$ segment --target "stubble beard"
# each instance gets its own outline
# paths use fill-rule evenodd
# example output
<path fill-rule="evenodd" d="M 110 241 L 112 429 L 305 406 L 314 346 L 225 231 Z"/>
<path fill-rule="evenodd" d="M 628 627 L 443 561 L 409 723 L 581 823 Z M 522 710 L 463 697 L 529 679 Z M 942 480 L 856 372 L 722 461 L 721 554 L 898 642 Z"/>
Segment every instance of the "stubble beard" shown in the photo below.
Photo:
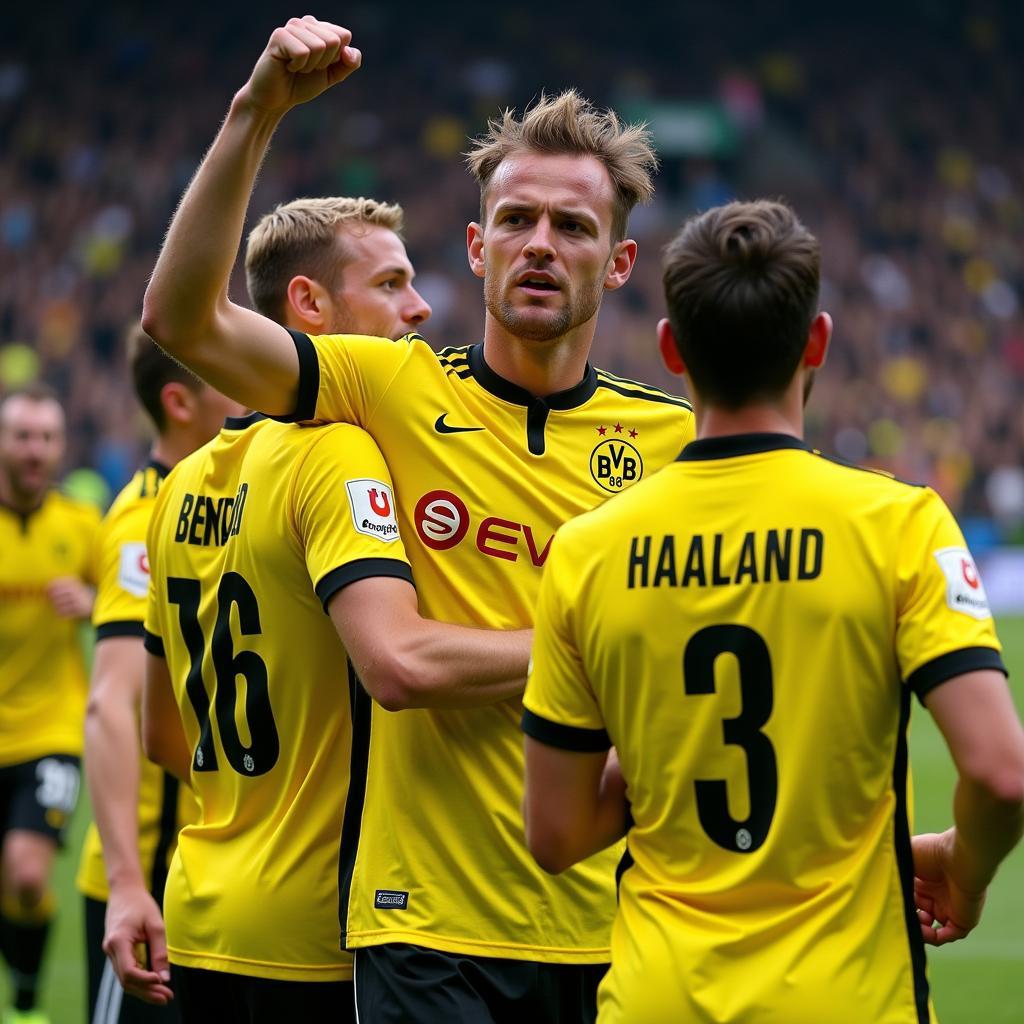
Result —
<path fill-rule="evenodd" d="M 549 312 L 542 318 L 528 315 L 523 309 L 517 307 L 502 294 L 499 285 L 486 277 L 484 291 L 485 305 L 488 312 L 510 335 L 523 340 L 543 343 L 557 340 L 593 317 L 599 308 L 603 290 L 597 287 L 575 299 L 571 295 L 567 302 L 558 309 Z"/>

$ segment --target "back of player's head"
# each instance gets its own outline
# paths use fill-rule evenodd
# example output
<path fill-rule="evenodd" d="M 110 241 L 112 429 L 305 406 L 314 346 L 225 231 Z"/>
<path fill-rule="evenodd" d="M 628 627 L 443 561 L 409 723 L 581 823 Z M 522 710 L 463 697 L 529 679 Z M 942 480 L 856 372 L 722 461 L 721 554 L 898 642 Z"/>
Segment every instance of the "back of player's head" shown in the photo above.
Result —
<path fill-rule="evenodd" d="M 382 227 L 400 236 L 403 225 L 403 212 L 400 206 L 362 197 L 299 198 L 278 206 L 260 219 L 249 234 L 246 250 L 245 265 L 248 291 L 254 308 L 268 318 L 283 323 L 289 283 L 297 274 L 310 277 L 332 292 L 339 288 L 341 271 L 350 260 L 338 228 L 356 232 L 367 226 Z"/>
<path fill-rule="evenodd" d="M 197 393 L 202 387 L 202 382 L 192 373 L 164 352 L 143 330 L 140 323 L 135 323 L 127 330 L 125 339 L 136 397 L 149 416 L 158 432 L 164 431 L 167 425 L 167 417 L 161 397 L 164 386 L 168 383 L 175 382 L 183 384 Z"/>
<path fill-rule="evenodd" d="M 573 88 L 554 96 L 542 95 L 539 101 L 527 109 L 519 119 L 511 108 L 488 122 L 488 131 L 474 142 L 466 155 L 469 168 L 481 190 L 481 221 L 485 220 L 486 191 L 495 171 L 504 160 L 518 152 L 531 152 L 548 155 L 594 156 L 605 166 L 613 184 L 616 198 L 613 212 L 612 241 L 621 241 L 626 235 L 629 213 L 638 203 L 648 201 L 653 193 L 652 175 L 658 166 L 649 133 L 643 125 L 623 124 L 613 110 L 599 110 Z"/>
<path fill-rule="evenodd" d="M 780 202 L 761 200 L 750 202 L 735 202 L 709 210 L 689 220 L 664 251 L 663 278 L 669 318 L 679 351 L 695 389 L 705 402 L 733 409 L 748 403 L 780 396 L 791 382 L 807 345 L 809 328 L 817 310 L 820 280 L 820 251 L 817 239 L 807 230 L 790 207 Z"/>

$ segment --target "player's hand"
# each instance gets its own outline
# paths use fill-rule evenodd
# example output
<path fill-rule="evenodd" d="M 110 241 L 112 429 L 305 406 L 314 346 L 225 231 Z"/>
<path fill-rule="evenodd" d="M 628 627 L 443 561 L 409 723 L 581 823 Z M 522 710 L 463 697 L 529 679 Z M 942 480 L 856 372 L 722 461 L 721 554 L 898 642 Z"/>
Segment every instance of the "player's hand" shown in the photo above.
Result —
<path fill-rule="evenodd" d="M 351 32 L 346 28 L 308 16 L 293 18 L 273 32 L 247 83 L 239 93 L 237 100 L 265 112 L 280 114 L 295 106 L 313 99 L 357 70 L 361 63 L 361 52 L 351 45 Z"/>
<path fill-rule="evenodd" d="M 112 887 L 107 907 L 103 950 L 110 959 L 114 970 L 125 992 L 154 1005 L 165 1005 L 173 999 L 164 925 L 159 908 L 150 893 L 141 884 L 122 887 Z M 146 964 L 146 948 L 150 965 Z"/>
<path fill-rule="evenodd" d="M 955 829 L 939 834 L 921 834 L 912 838 L 915 879 L 915 903 L 924 943 L 937 946 L 962 939 L 979 923 L 985 899 L 985 890 L 975 894 L 961 889 L 953 878 L 952 865 Z"/>
<path fill-rule="evenodd" d="M 68 619 L 87 618 L 91 613 L 95 595 L 93 589 L 75 577 L 64 577 L 53 580 L 46 589 L 51 603 L 58 615 Z"/>

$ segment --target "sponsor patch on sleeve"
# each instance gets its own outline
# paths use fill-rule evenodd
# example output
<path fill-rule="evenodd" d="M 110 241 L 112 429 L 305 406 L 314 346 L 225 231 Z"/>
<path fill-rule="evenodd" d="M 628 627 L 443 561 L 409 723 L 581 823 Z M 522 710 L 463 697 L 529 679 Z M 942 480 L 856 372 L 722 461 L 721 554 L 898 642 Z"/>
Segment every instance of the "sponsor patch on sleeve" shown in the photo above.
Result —
<path fill-rule="evenodd" d="M 391 488 L 382 482 L 374 479 L 358 479 L 346 481 L 346 485 L 355 528 L 360 533 L 388 542 L 398 539 L 399 533 Z"/>
<path fill-rule="evenodd" d="M 969 551 L 962 547 L 951 547 L 936 551 L 934 555 L 946 579 L 946 600 L 950 608 L 981 620 L 991 617 L 988 601 L 977 567 Z"/>
<path fill-rule="evenodd" d="M 136 597 L 143 598 L 147 596 L 150 575 L 149 565 L 144 542 L 129 542 L 121 545 L 120 552 L 120 564 L 118 578 L 118 583 L 123 590 Z"/>

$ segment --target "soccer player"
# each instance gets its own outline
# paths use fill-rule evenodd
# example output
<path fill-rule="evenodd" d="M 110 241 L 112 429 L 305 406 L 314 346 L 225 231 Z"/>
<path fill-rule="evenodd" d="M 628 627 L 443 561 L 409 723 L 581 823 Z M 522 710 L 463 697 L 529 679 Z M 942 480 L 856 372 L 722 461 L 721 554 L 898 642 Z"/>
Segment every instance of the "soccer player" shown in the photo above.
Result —
<path fill-rule="evenodd" d="M 146 295 L 146 326 L 176 357 L 241 400 L 275 415 L 356 422 L 376 439 L 395 479 L 398 514 L 424 615 L 491 629 L 529 626 L 542 567 L 556 526 L 667 463 L 694 433 L 689 405 L 663 392 L 595 369 L 587 361 L 602 295 L 627 283 L 638 249 L 626 234 L 630 208 L 650 194 L 654 158 L 645 133 L 592 106 L 573 92 L 541 101 L 520 119 L 508 112 L 476 147 L 470 163 L 481 187 L 481 221 L 468 227 L 469 266 L 485 283 L 484 344 L 433 352 L 417 335 L 392 343 L 366 337 L 292 334 L 228 300 L 226 287 L 256 170 L 277 122 L 289 109 L 348 76 L 361 61 L 347 30 L 305 17 L 275 31 L 178 210 Z M 597 983 L 608 961 L 617 857 L 612 850 L 554 880 L 538 870 L 525 847 L 521 818 L 522 759 L 519 698 L 468 710 L 423 709 L 392 716 L 374 706 L 368 731 L 358 719 L 358 749 L 367 755 L 349 802 L 363 811 L 346 819 L 342 915 L 345 942 L 356 951 L 356 984 L 360 1018 L 376 1022 L 523 1019 L 575 1021 L 593 1019 Z"/>
<path fill-rule="evenodd" d="M 933 491 L 827 458 L 802 442 L 804 398 L 827 350 L 832 320 L 818 310 L 819 248 L 788 206 L 765 201 L 717 207 L 689 221 L 666 251 L 664 277 L 670 317 L 659 325 L 660 349 L 670 370 L 689 375 L 700 429 L 672 466 L 558 532 L 541 589 L 532 672 L 525 696 L 527 837 L 538 863 L 557 873 L 628 833 L 630 864 L 622 876 L 610 971 L 600 990 L 600 1022 L 757 1021 L 767 1024 L 925 1024 L 932 1020 L 922 941 L 940 944 L 962 937 L 976 924 L 995 868 L 1021 835 L 1024 800 L 1024 737 L 1005 681 L 999 646 L 977 570 L 953 517 Z M 952 830 L 910 839 L 906 810 L 907 725 L 914 694 L 936 719 L 959 771 Z"/>
<path fill-rule="evenodd" d="M 96 556 L 98 584 L 93 616 L 96 643 L 85 723 L 85 768 L 95 820 L 85 838 L 77 881 L 84 898 L 89 981 L 89 1016 L 93 1024 L 144 1024 L 179 1020 L 176 1005 L 148 1005 L 131 996 L 127 1000 L 102 947 L 105 933 L 115 939 L 124 929 L 133 941 L 146 942 L 163 931 L 160 910 L 168 863 L 181 825 L 195 819 L 197 807 L 189 789 L 140 755 L 139 716 L 145 661 L 142 639 L 149 574 L 144 540 L 156 493 L 171 467 L 217 433 L 225 417 L 243 412 L 240 406 L 204 384 L 168 356 L 135 325 L 126 340 L 136 398 L 154 425 L 156 436 L 147 462 L 118 495 L 101 524 Z"/>
<path fill-rule="evenodd" d="M 193 778 L 203 806 L 202 820 L 185 832 L 167 892 L 168 936 L 177 994 L 186 1020 L 279 1021 L 287 1013 L 307 1020 L 346 1019 L 354 1012 L 350 956 L 339 950 L 338 866 L 351 747 L 352 716 L 369 710 L 346 653 L 373 694 L 390 708 L 438 704 L 472 705 L 520 692 L 528 655 L 529 633 L 496 635 L 421 620 L 394 515 L 394 498 L 382 458 L 368 436 L 352 426 L 304 429 L 257 419 L 230 423 L 217 440 L 180 466 L 152 523 L 154 651 L 167 653 L 147 690 L 146 737 L 158 759 Z M 331 198 L 290 202 L 263 218 L 250 236 L 246 262 L 253 302 L 297 329 L 365 328 L 398 335 L 428 317 L 430 309 L 412 286 L 413 271 L 400 239 L 401 209 L 372 201 Z M 248 745 L 224 716 L 234 684 L 223 673 L 223 652 L 233 645 L 238 671 L 245 680 Z M 213 653 L 212 725 L 199 690 L 204 635 Z M 232 642 L 223 617 L 214 622 L 206 593 L 226 617 L 234 600 L 241 635 Z M 114 955 L 129 960 L 132 946 L 126 942 Z M 190 746 L 184 748 L 180 720 L 184 718 Z"/>
<path fill-rule="evenodd" d="M 50 885 L 51 864 L 77 800 L 86 682 L 77 624 L 92 611 L 93 544 L 100 513 L 92 506 L 69 498 L 51 488 L 64 454 L 64 413 L 54 393 L 41 383 L 9 393 L 0 403 L 0 726 L 0 951 L 11 970 L 14 1007 L 4 1019 L 26 1024 L 46 1020 L 35 1008 L 39 970 L 55 905 Z"/>

